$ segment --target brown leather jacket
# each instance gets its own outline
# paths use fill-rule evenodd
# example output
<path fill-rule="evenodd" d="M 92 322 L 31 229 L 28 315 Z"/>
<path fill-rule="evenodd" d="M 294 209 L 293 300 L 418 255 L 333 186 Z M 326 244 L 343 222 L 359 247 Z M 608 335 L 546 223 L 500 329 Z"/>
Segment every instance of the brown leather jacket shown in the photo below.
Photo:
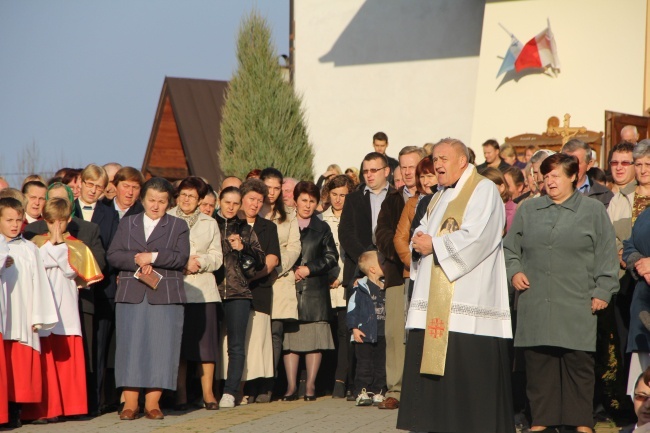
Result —
<path fill-rule="evenodd" d="M 249 286 L 249 282 L 244 275 L 239 263 L 239 255 L 238 251 L 233 250 L 228 239 L 231 234 L 236 233 L 241 236 L 244 246 L 242 252 L 253 257 L 258 265 L 259 271 L 265 264 L 265 254 L 261 247 L 257 237 L 251 226 L 247 222 L 236 217 L 227 220 L 217 213 L 216 218 L 220 231 L 222 243 L 223 259 L 223 264 L 221 268 L 214 273 L 217 281 L 219 292 L 223 302 L 229 299 L 252 299 L 252 293 Z"/>

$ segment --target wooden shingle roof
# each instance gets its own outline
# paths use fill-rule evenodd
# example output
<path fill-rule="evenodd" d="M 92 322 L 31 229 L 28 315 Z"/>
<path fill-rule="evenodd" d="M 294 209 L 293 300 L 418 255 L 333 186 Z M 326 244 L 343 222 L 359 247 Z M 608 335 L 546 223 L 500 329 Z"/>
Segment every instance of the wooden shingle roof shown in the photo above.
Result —
<path fill-rule="evenodd" d="M 223 177 L 219 162 L 221 114 L 228 82 L 223 81 L 166 77 L 163 86 L 141 172 L 148 178 L 155 176 L 165 177 L 171 181 L 182 179 L 190 175 L 200 176 L 206 179 L 217 190 Z"/>

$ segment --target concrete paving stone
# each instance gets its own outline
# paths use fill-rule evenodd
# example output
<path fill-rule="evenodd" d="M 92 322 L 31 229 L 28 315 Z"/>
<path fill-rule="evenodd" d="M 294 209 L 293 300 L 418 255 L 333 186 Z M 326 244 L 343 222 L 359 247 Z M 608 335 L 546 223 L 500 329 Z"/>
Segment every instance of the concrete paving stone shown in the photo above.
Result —
<path fill-rule="evenodd" d="M 161 421 L 148 420 L 143 417 L 134 421 L 120 421 L 116 413 L 106 414 L 89 421 L 69 421 L 44 425 L 26 425 L 14 431 L 21 433 L 106 433 L 110 432 L 129 433 L 244 433 L 252 432 L 265 433 L 396 433 L 397 410 L 380 410 L 375 407 L 357 407 L 353 402 L 323 397 L 314 402 L 284 402 L 278 401 L 267 404 L 255 404 L 214 411 L 199 409 L 184 413 L 166 411 L 165 419 Z M 620 429 L 612 425 L 599 424 L 596 429 L 598 433 L 617 433 Z"/>

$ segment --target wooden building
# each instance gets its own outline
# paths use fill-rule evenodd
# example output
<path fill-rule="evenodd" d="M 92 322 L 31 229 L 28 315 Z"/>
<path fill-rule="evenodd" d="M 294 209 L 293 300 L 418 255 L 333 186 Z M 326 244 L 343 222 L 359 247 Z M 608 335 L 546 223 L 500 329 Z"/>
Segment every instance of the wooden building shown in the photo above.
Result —
<path fill-rule="evenodd" d="M 220 184 L 223 177 L 219 161 L 220 137 L 220 126 L 228 81 L 223 81 L 165 77 L 148 145 L 143 162 L 142 171 L 146 178 L 163 177 L 171 181 L 179 180 L 191 175 L 204 177 L 216 190 Z"/>

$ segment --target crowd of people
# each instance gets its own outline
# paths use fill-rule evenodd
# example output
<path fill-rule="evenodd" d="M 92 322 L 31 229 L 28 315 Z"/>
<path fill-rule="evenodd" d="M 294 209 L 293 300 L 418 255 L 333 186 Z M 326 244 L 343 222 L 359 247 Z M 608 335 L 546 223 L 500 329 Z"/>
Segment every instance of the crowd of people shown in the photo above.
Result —
<path fill-rule="evenodd" d="M 326 394 L 365 406 L 399 410 L 397 428 L 414 431 L 475 432 L 553 431 L 558 428 L 591 433 L 598 417 L 607 417 L 616 398 L 621 414 L 627 406 L 638 415 L 637 429 L 650 419 L 650 222 L 650 140 L 640 140 L 633 127 L 626 127 L 606 160 L 606 170 L 597 168 L 591 147 L 577 139 L 569 140 L 558 153 L 530 146 L 519 156 L 513 147 L 490 139 L 482 145 L 485 162 L 476 165 L 474 151 L 455 138 L 400 149 L 397 160 L 387 156 L 388 138 L 382 131 L 373 136 L 374 151 L 364 156 L 360 169 L 330 165 L 317 182 L 288 178 L 275 168 L 252 169 L 245 180 L 229 175 L 216 187 L 197 175 L 174 181 L 144 177 L 139 170 L 114 163 L 61 170 L 50 180 L 32 174 L 16 189 L 0 178 L 0 332 L 0 422 L 9 427 L 91 417 L 114 410 L 122 420 L 164 419 L 163 410 L 187 411 L 192 405 L 210 410 L 273 401 L 313 400 Z M 611 368 L 614 361 L 615 388 L 628 388 L 618 394 L 605 384 L 600 367 Z"/>

